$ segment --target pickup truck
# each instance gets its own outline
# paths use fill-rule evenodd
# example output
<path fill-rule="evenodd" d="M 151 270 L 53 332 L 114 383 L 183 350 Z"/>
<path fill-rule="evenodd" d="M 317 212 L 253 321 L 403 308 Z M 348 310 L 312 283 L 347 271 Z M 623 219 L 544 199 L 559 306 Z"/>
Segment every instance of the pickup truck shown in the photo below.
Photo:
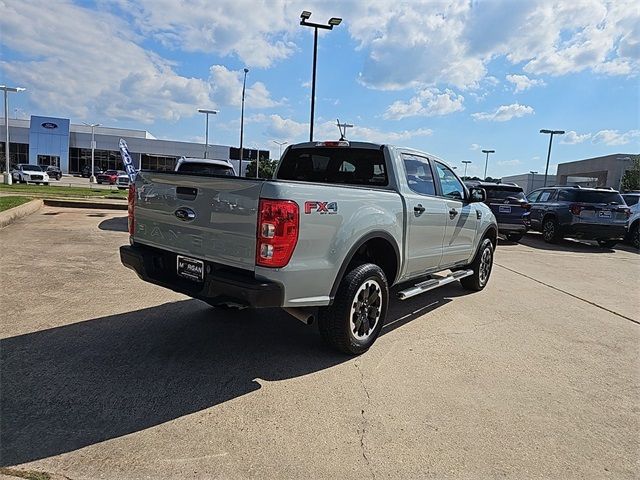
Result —
<path fill-rule="evenodd" d="M 213 306 L 238 307 L 280 307 L 308 325 L 317 320 L 321 335 L 332 347 L 349 354 L 362 354 L 374 343 L 384 323 L 391 298 L 390 287 L 398 284 L 396 296 L 403 300 L 457 280 L 467 289 L 481 291 L 489 281 L 498 231 L 494 215 L 483 202 L 487 198 L 483 188 L 467 188 L 448 165 L 435 156 L 410 149 L 365 142 L 330 141 L 301 143 L 287 147 L 271 180 L 176 172 L 140 171 L 129 191 L 129 224 L 130 244 L 120 247 L 121 262 L 145 281 L 200 299 Z"/>

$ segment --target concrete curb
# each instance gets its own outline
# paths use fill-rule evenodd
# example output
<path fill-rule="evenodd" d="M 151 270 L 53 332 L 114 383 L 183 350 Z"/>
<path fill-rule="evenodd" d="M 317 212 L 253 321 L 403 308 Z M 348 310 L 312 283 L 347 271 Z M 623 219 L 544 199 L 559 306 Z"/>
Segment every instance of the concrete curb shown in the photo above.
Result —
<path fill-rule="evenodd" d="M 0 213 L 0 228 L 4 228 L 19 219 L 34 213 L 43 207 L 43 200 L 37 199 L 1 212 Z"/>
<path fill-rule="evenodd" d="M 101 209 L 118 210 L 128 210 L 128 203 L 121 203 L 113 201 L 109 202 L 104 202 L 88 200 L 70 199 L 43 199 L 44 205 L 56 207 L 77 208 Z"/>

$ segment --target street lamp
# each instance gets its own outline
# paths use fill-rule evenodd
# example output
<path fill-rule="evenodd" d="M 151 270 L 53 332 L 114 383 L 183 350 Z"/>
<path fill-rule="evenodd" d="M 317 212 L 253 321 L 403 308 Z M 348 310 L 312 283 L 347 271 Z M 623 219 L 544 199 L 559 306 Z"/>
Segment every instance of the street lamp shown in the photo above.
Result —
<path fill-rule="evenodd" d="M 0 85 L 0 90 L 4 91 L 4 110 L 5 132 L 5 167 L 6 171 L 5 176 L 5 184 L 10 185 L 12 184 L 12 178 L 10 172 L 10 145 L 9 134 L 8 111 L 8 92 L 15 93 L 21 92 L 26 89 L 22 87 L 9 87 L 5 85 Z"/>
<path fill-rule="evenodd" d="M 247 74 L 249 71 L 249 69 L 245 67 L 243 70 L 244 71 L 244 75 L 242 93 L 241 119 L 240 138 L 240 146 L 239 151 L 240 155 L 239 160 L 239 176 L 242 176 L 242 170 L 243 148 L 243 133 L 244 111 L 245 98 L 246 80 Z"/>
<path fill-rule="evenodd" d="M 259 176 L 259 155 L 260 151 L 259 148 L 255 142 L 254 144 L 253 144 L 256 151 L 256 173 L 255 177 L 258 178 Z"/>
<path fill-rule="evenodd" d="M 495 153 L 495 150 L 484 150 L 483 148 L 482 152 L 486 154 L 485 166 L 484 173 L 484 180 L 486 180 L 487 176 L 488 158 L 489 154 L 491 153 Z"/>
<path fill-rule="evenodd" d="M 282 146 L 288 144 L 288 142 L 287 141 L 279 142 L 275 140 L 273 140 L 271 141 L 279 146 L 279 155 L 278 159 L 280 159 L 282 154 L 281 149 L 282 151 Z"/>
<path fill-rule="evenodd" d="M 91 127 L 91 169 L 89 181 L 91 183 L 97 183 L 96 178 L 94 174 L 94 158 L 95 144 L 94 133 L 95 127 L 102 125 L 98 123 L 89 124 L 83 121 L 83 123 L 87 126 Z"/>
<path fill-rule="evenodd" d="M 209 114 L 217 114 L 219 110 L 200 109 L 196 109 L 200 113 L 204 113 L 206 116 L 206 124 L 205 141 L 204 158 L 206 159 L 208 156 L 208 145 L 209 147 L 208 139 L 209 129 L 208 127 L 209 123 L 209 119 L 208 121 Z"/>
<path fill-rule="evenodd" d="M 544 183 L 543 187 L 546 187 L 547 183 L 547 177 L 550 158 L 551 149 L 552 145 L 552 140 L 554 135 L 561 135 L 566 133 L 562 130 L 555 130 L 541 129 L 540 132 L 542 134 L 550 134 L 548 152 L 545 171 L 544 179 Z"/>
<path fill-rule="evenodd" d="M 461 163 L 465 164 L 464 175 L 465 179 L 467 176 L 467 168 L 468 164 L 473 163 L 470 161 L 461 161 Z"/>
<path fill-rule="evenodd" d="M 532 191 L 534 189 L 535 179 L 535 174 L 539 173 L 537 172 L 539 171 L 531 171 L 529 172 L 532 176 L 530 189 L 528 189 L 528 191 Z"/>
<path fill-rule="evenodd" d="M 312 13 L 308 11 L 303 11 L 300 16 L 301 20 L 300 25 L 314 28 L 314 45 L 312 79 L 311 109 L 310 118 L 310 141 L 313 141 L 314 114 L 315 104 L 316 69 L 317 63 L 317 52 L 318 28 L 322 29 L 331 30 L 336 26 L 340 24 L 343 19 L 335 17 L 330 18 L 327 24 L 321 24 L 313 23 L 308 21 Z"/>

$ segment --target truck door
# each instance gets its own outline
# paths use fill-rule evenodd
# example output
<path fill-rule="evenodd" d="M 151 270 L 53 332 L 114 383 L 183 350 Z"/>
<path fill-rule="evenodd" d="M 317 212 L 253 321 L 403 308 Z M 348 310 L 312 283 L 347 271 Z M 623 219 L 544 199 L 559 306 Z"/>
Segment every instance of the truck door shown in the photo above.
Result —
<path fill-rule="evenodd" d="M 446 206 L 442 198 L 436 197 L 436 189 L 430 162 L 427 158 L 412 154 L 403 154 L 402 158 L 405 169 L 406 179 L 409 189 L 404 191 L 404 196 L 407 213 L 407 237 L 405 257 L 406 261 L 405 276 L 413 276 L 438 267 L 442 257 L 442 247 L 446 224 Z"/>
<path fill-rule="evenodd" d="M 447 266 L 467 260 L 474 254 L 474 245 L 478 224 L 478 219 L 475 205 L 465 201 L 466 192 L 462 183 L 449 167 L 437 161 L 434 164 L 439 187 L 439 194 L 446 204 L 446 220 L 447 224 L 444 237 L 442 265 Z"/>

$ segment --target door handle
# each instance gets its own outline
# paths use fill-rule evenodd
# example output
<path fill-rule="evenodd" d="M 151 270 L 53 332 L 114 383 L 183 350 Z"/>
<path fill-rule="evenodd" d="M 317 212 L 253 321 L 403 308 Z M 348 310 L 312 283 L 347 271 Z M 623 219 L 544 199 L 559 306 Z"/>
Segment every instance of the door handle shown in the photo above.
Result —
<path fill-rule="evenodd" d="M 458 211 L 456 209 L 452 208 L 449 210 L 449 214 L 451 218 L 455 217 L 458 213 Z"/>
<path fill-rule="evenodd" d="M 421 204 L 417 204 L 419 205 L 414 206 L 414 212 L 420 214 L 424 213 L 426 209 Z"/>

